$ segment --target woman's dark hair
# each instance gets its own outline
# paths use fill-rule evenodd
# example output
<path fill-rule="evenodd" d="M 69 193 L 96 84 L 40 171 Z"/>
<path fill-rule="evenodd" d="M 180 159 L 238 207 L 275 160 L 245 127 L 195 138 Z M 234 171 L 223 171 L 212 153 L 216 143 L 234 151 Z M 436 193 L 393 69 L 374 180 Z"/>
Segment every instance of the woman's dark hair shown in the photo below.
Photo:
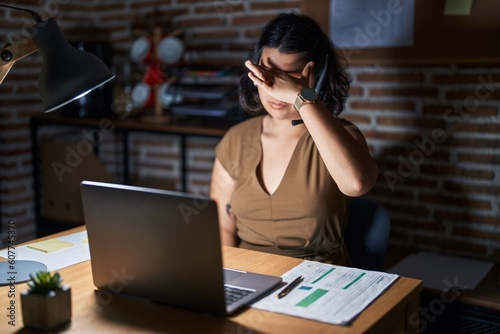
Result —
<path fill-rule="evenodd" d="M 307 16 L 294 13 L 288 13 L 279 15 L 265 26 L 258 43 L 251 52 L 250 59 L 258 64 L 264 47 L 276 48 L 282 53 L 304 53 L 309 61 L 314 61 L 314 69 L 315 82 L 317 82 L 324 67 L 327 67 L 322 86 L 318 93 L 320 98 L 329 110 L 335 115 L 340 114 L 344 107 L 350 85 L 347 75 L 344 70 L 345 66 L 342 59 L 336 53 L 333 43 L 314 20 Z M 247 75 L 247 69 L 240 81 L 240 87 L 239 98 L 242 109 L 252 116 L 266 113 L 260 101 L 257 89 Z"/>

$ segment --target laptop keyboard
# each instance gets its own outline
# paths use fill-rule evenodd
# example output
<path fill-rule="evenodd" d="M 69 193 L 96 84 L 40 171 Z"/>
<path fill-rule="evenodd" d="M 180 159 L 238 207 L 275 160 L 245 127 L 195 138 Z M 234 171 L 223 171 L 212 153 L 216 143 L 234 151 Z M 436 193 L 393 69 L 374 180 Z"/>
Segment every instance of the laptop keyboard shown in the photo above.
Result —
<path fill-rule="evenodd" d="M 230 305 L 240 300 L 244 297 L 250 294 L 256 292 L 253 290 L 245 289 L 232 286 L 224 285 L 225 290 L 226 304 L 226 305 Z"/>

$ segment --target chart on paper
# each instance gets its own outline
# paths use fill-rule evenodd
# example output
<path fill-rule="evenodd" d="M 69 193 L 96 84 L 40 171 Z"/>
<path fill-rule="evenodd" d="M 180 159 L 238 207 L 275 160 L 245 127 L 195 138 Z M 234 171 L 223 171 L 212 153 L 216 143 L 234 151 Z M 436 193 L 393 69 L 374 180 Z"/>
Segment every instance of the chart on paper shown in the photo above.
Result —
<path fill-rule="evenodd" d="M 347 324 L 393 283 L 399 276 L 397 275 L 326 264 L 313 261 L 305 261 L 282 276 L 284 281 L 288 283 L 300 276 L 304 276 L 302 283 L 285 297 L 280 299 L 276 298 L 276 294 L 272 294 L 252 305 L 254 308 L 316 320 L 334 324 Z"/>

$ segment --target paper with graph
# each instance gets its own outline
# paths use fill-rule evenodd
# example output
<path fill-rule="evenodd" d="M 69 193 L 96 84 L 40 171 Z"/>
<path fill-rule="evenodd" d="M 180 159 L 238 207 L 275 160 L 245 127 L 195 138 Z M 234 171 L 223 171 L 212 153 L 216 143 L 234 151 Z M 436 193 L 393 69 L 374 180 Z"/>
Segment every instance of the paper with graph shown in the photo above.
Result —
<path fill-rule="evenodd" d="M 252 307 L 263 310 L 274 312 L 340 325 L 345 325 L 349 323 L 393 283 L 400 275 L 385 273 L 331 265 L 313 261 L 305 261 L 289 271 L 282 276 L 284 282 L 289 283 L 299 276 L 303 276 L 304 280 L 285 297 L 278 299 L 279 290 L 253 304 Z"/>

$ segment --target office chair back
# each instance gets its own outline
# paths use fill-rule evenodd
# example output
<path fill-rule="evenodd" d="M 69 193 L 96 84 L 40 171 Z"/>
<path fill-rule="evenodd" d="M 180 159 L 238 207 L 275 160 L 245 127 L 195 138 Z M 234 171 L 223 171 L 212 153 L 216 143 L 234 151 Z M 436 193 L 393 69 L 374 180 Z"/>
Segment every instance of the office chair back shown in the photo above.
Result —
<path fill-rule="evenodd" d="M 345 234 L 345 242 L 346 246 L 352 266 L 368 270 L 382 271 L 384 268 L 384 262 L 387 251 L 390 229 L 390 219 L 388 213 L 384 207 L 374 201 L 359 197 L 357 198 L 351 198 L 348 219 Z"/>

